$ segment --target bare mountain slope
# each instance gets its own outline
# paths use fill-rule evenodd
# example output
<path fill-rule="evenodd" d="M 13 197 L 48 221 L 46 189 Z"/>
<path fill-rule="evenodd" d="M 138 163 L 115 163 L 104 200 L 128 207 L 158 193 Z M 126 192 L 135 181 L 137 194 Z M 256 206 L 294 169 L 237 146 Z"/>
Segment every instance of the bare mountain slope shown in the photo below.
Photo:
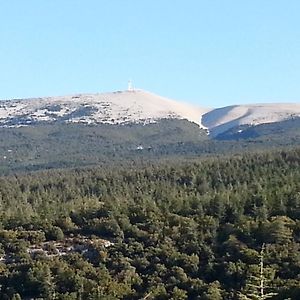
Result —
<path fill-rule="evenodd" d="M 243 125 L 257 125 L 283 121 L 300 116 L 300 104 L 261 104 L 237 105 L 214 109 L 208 109 L 182 103 L 141 90 L 130 90 L 109 93 L 95 94 L 84 94 L 56 97 L 48 97 L 31 99 L 0 101 L 0 127 L 12 127 L 28 125 L 33 125 L 42 122 L 53 123 L 51 122 L 70 123 L 95 124 L 116 124 L 139 123 L 145 124 L 154 122 L 157 120 L 166 118 L 181 119 L 185 119 L 194 122 L 207 129 L 212 137 L 216 136 L 223 133 L 232 128 Z"/>
<path fill-rule="evenodd" d="M 166 118 L 172 118 L 187 119 L 200 125 L 201 115 L 209 110 L 174 101 L 148 92 L 140 90 L 124 91 L 110 93 L 96 94 L 83 94 L 70 96 L 39 98 L 32 99 L 4 101 L 0 102 L 0 126 L 16 126 L 32 124 L 39 122 L 52 122 L 59 121 L 64 122 L 94 124 L 100 123 L 115 124 L 120 124 L 132 122 L 140 122 L 151 123 L 157 119 Z"/>
<path fill-rule="evenodd" d="M 283 103 L 281 104 L 261 104 L 243 105 L 239 105 L 229 106 L 212 110 L 206 113 L 202 117 L 202 125 L 208 128 L 212 136 L 215 136 L 224 132 L 231 128 L 242 125 L 257 125 L 269 123 L 279 122 L 300 116 L 300 104 Z"/>

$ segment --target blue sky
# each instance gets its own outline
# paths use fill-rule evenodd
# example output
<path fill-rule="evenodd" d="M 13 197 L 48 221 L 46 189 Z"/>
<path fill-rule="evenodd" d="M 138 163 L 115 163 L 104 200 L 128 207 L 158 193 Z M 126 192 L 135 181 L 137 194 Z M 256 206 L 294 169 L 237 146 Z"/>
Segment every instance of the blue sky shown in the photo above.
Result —
<path fill-rule="evenodd" d="M 300 0 L 120 0 L 5 0 L 0 2 L 0 99 L 32 97 L 92 92 L 102 92 L 126 89 L 128 78 L 132 79 L 136 87 L 179 100 L 184 100 L 204 106 L 221 106 L 240 103 L 263 102 L 300 102 Z"/>

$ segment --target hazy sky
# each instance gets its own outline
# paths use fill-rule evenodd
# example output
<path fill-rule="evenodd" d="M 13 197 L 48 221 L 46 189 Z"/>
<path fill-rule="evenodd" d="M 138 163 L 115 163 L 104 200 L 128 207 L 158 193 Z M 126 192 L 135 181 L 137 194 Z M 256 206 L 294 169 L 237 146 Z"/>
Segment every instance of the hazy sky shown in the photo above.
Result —
<path fill-rule="evenodd" d="M 0 98 L 4 99 L 110 91 L 126 89 L 128 78 L 132 79 L 136 87 L 179 100 L 184 100 L 206 106 L 220 106 L 238 103 L 261 102 L 300 102 L 300 0 L 0 0 Z"/>

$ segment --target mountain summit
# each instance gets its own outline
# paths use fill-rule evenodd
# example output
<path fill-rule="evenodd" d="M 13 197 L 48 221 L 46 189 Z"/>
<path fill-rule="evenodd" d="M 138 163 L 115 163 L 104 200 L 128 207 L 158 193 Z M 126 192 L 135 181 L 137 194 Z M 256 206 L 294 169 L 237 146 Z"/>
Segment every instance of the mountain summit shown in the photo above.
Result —
<path fill-rule="evenodd" d="M 32 125 L 41 122 L 45 122 L 49 123 L 56 122 L 73 123 L 96 124 L 124 124 L 133 122 L 136 123 L 154 123 L 157 119 L 168 118 L 186 119 L 200 125 L 201 115 L 209 110 L 178 102 L 141 90 L 129 90 L 109 93 L 95 94 L 82 94 L 69 96 L 37 98 L 29 99 L 2 101 L 0 104 L 0 126 L 17 126 Z"/>
<path fill-rule="evenodd" d="M 122 124 L 135 123 L 146 124 L 155 122 L 160 119 L 186 119 L 199 125 L 203 128 L 207 129 L 211 136 L 217 136 L 233 128 L 254 126 L 284 121 L 300 117 L 300 104 L 260 104 L 238 105 L 229 106 L 215 109 L 210 109 L 175 101 L 146 91 L 130 89 L 126 91 L 118 91 L 110 93 L 92 94 L 84 94 L 56 97 L 48 97 L 28 99 L 0 101 L 0 127 L 14 127 L 39 124 L 40 123 L 70 123 L 93 124 Z"/>

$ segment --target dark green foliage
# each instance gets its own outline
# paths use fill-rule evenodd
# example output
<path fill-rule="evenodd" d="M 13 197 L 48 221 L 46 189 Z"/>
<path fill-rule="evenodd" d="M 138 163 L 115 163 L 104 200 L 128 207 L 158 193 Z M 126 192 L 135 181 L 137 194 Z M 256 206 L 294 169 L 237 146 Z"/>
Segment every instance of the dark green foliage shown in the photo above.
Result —
<path fill-rule="evenodd" d="M 208 136 L 206 131 L 202 129 L 196 124 L 186 120 L 164 119 L 152 124 L 137 124 L 113 125 L 104 124 L 92 125 L 54 123 L 56 124 L 36 124 L 28 127 L 12 128 L 0 128 L 0 175 L 23 171 L 31 171 L 47 169 L 68 168 L 94 166 L 129 164 L 133 161 L 139 163 L 143 161 L 151 161 L 194 158 L 237 153 L 239 154 L 255 150 L 270 148 L 276 149 L 300 145 L 299 121 L 298 119 L 277 123 L 257 126 L 245 129 L 245 133 L 239 135 L 233 133 L 237 128 L 221 135 L 215 140 Z M 86 111 L 92 107 L 82 107 Z M 253 130 L 256 134 L 247 134 Z M 59 110 L 58 105 L 52 108 Z M 205 182 L 203 182 L 203 189 L 205 189 Z M 76 114 L 81 112 L 76 110 Z"/>
<path fill-rule="evenodd" d="M 46 238 L 49 240 L 53 240 L 58 241 L 63 240 L 64 236 L 64 234 L 61 228 L 56 226 L 51 226 L 46 232 Z"/>
<path fill-rule="evenodd" d="M 285 121 L 263 124 L 255 126 L 247 125 L 243 125 L 234 127 L 218 135 L 215 139 L 222 140 L 236 140 L 255 139 L 264 142 L 271 140 L 275 143 L 279 143 L 283 144 L 290 143 L 299 143 L 300 133 L 300 117 L 295 117 Z"/>
<path fill-rule="evenodd" d="M 220 159 L 216 158 L 187 162 L 179 161 L 157 164 L 139 165 L 135 164 L 119 167 L 54 171 L 43 171 L 0 178 L 1 229 L 0 234 L 0 299 L 34 298 L 51 299 L 218 299 L 238 300 L 240 295 L 247 293 L 251 276 L 257 272 L 262 244 L 266 244 L 264 262 L 271 290 L 277 294 L 273 299 L 299 299 L 300 249 L 300 149 L 288 151 L 268 152 L 258 154 L 248 154 Z M 43 247 L 48 251 L 37 251 Z"/>
<path fill-rule="evenodd" d="M 190 155 L 195 155 L 202 141 L 208 140 L 206 132 L 197 125 L 186 120 L 172 120 L 167 119 L 147 125 L 139 124 L 117 125 L 101 124 L 97 125 L 63 124 L 47 124 L 16 128 L 0 128 L 0 174 L 6 174 L 12 171 L 45 169 L 100 165 L 106 163 L 136 160 L 141 160 L 145 158 L 155 160 L 159 157 Z M 205 147 L 200 149 L 201 152 L 206 152 Z"/>

